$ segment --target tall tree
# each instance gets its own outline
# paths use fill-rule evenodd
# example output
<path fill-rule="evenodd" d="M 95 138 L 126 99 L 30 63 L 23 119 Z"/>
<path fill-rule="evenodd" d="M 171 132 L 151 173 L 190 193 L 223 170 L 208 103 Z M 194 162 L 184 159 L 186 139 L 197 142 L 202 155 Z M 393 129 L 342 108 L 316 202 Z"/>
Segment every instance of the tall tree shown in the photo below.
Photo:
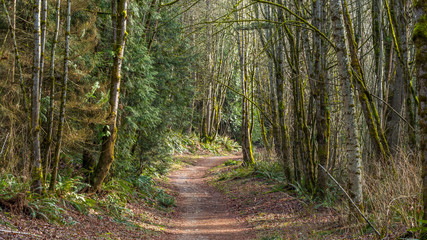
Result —
<path fill-rule="evenodd" d="M 112 163 L 114 160 L 114 149 L 117 136 L 117 120 L 119 101 L 121 74 L 125 44 L 127 37 L 126 27 L 127 17 L 127 10 L 128 0 L 117 0 L 117 12 L 113 13 L 113 20 L 116 16 L 116 21 L 117 35 L 113 46 L 114 54 L 112 73 L 111 80 L 109 102 L 109 114 L 106 120 L 106 124 L 103 131 L 103 137 L 100 157 L 97 165 L 94 171 L 93 177 L 91 181 L 92 186 L 90 191 L 95 192 L 100 189 L 104 180 L 108 173 Z"/>
<path fill-rule="evenodd" d="M 33 79 L 32 96 L 32 105 L 31 124 L 32 146 L 32 190 L 38 193 L 42 193 L 43 189 L 43 185 L 42 183 L 43 177 L 43 173 L 41 161 L 40 146 L 40 88 L 40 67 L 41 45 L 41 29 L 40 25 L 41 17 L 40 19 L 41 11 L 41 0 L 35 0 L 33 9 L 34 21 L 34 44 L 33 67 L 33 74 L 32 81 Z"/>
<path fill-rule="evenodd" d="M 61 0 L 57 0 L 56 9 L 56 19 L 55 30 L 52 43 L 51 52 L 50 70 L 50 74 L 49 81 L 50 79 L 49 100 L 49 104 L 47 120 L 47 126 L 48 124 L 47 132 L 45 148 L 43 163 L 44 175 L 46 180 L 46 174 L 49 170 L 49 165 L 51 154 L 51 150 L 53 138 L 53 124 L 54 120 L 55 90 L 55 57 L 56 47 L 58 39 L 60 22 L 60 8 Z"/>
<path fill-rule="evenodd" d="M 403 135 L 403 127 L 401 119 L 401 116 L 404 115 L 405 103 L 408 95 L 408 91 L 410 83 L 410 78 L 408 68 L 408 58 L 407 15 L 406 0 L 391 0 L 388 5 L 386 1 L 386 7 L 390 18 L 389 21 L 390 26 L 389 28 L 394 41 L 394 51 L 397 53 L 394 55 L 395 67 L 394 74 L 390 80 L 388 102 L 392 109 L 388 108 L 386 113 L 387 140 L 392 151 L 395 152 L 398 147 Z"/>
<path fill-rule="evenodd" d="M 53 165 L 51 180 L 49 188 L 50 191 L 54 191 L 57 179 L 61 148 L 63 133 L 63 129 L 65 121 L 65 112 L 67 93 L 68 72 L 70 41 L 70 37 L 71 15 L 71 0 L 68 0 L 67 3 L 66 29 L 65 38 L 65 47 L 64 68 L 64 72 L 62 84 L 61 89 L 61 96 L 59 114 L 59 120 L 57 132 L 57 138 L 55 150 L 54 154 Z"/>
<path fill-rule="evenodd" d="M 248 101 L 249 95 L 249 85 L 248 80 L 249 82 L 247 70 L 245 48 L 247 45 L 246 39 L 244 36 L 244 32 L 241 35 L 237 27 L 236 34 L 238 51 L 240 67 L 240 75 L 242 91 L 243 96 L 242 97 L 242 123 L 241 127 L 242 133 L 242 150 L 244 163 L 247 165 L 251 165 L 254 163 L 254 159 L 252 149 L 251 135 L 250 128 L 250 119 L 249 114 L 250 116 L 249 99 Z M 236 12 L 235 14 L 237 22 L 240 18 Z"/>
<path fill-rule="evenodd" d="M 343 17 L 346 36 L 348 43 L 351 69 L 353 82 L 355 82 L 357 87 L 359 100 L 365 119 L 368 129 L 369 134 L 373 143 L 376 154 L 384 159 L 388 159 L 390 152 L 386 138 L 381 124 L 376 106 L 367 87 L 365 76 L 357 51 L 358 47 L 349 11 L 346 0 L 342 0 L 344 11 Z"/>
<path fill-rule="evenodd" d="M 382 0 L 372 0 L 372 6 L 371 10 L 372 16 L 372 36 L 374 53 L 375 71 L 376 79 L 375 83 L 376 87 L 376 93 L 379 99 L 377 104 L 378 108 L 378 113 L 380 117 L 380 120 L 382 120 L 382 108 L 383 104 L 381 101 L 383 98 L 383 56 L 384 50 L 383 35 L 382 4 Z"/>
<path fill-rule="evenodd" d="M 340 77 L 342 84 L 342 97 L 344 104 L 344 122 L 347 135 L 346 140 L 346 150 L 348 161 L 348 187 L 350 196 L 357 205 L 363 207 L 362 182 L 362 174 L 361 163 L 362 163 L 357 133 L 356 120 L 354 93 L 354 89 L 351 78 L 351 72 L 349 68 L 350 64 L 348 60 L 348 51 L 346 47 L 344 25 L 342 18 L 343 14 L 343 9 L 340 0 L 331 0 L 331 14 L 333 29 L 333 35 L 336 43 L 335 47 Z"/>
<path fill-rule="evenodd" d="M 329 105 L 328 90 L 329 78 L 327 72 L 327 46 L 322 38 L 316 33 L 314 37 L 315 46 L 314 77 L 317 76 L 315 85 L 315 96 L 318 108 L 316 112 L 316 128 L 317 152 L 318 162 L 323 166 L 327 167 L 329 158 L 329 146 L 330 124 L 330 116 Z M 326 7 L 327 1 L 317 1 L 313 3 L 314 7 L 315 25 L 320 31 L 326 32 Z M 326 191 L 326 182 L 328 177 L 325 172 L 320 170 L 318 173 L 318 183 L 319 193 Z M 322 196 L 326 196 L 323 193 Z"/>

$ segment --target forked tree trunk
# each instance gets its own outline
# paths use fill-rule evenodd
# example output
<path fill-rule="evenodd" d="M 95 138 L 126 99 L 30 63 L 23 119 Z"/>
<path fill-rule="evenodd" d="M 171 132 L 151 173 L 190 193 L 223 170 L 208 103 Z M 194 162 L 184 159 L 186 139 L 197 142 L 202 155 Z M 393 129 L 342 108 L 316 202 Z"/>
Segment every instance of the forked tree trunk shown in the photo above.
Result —
<path fill-rule="evenodd" d="M 113 47 L 115 55 L 114 56 L 112 73 L 110 90 L 109 103 L 110 107 L 109 111 L 109 115 L 106 120 L 106 125 L 104 128 L 102 144 L 100 157 L 97 165 L 95 169 L 91 184 L 92 185 L 90 191 L 93 192 L 100 190 L 103 182 L 108 173 L 112 163 L 114 160 L 114 149 L 117 136 L 117 117 L 118 111 L 121 76 L 121 70 L 123 59 L 125 44 L 127 36 L 126 28 L 127 16 L 127 8 L 128 0 L 117 0 L 117 13 L 113 13 L 113 16 L 117 14 L 117 36 Z"/>
<path fill-rule="evenodd" d="M 343 9 L 340 0 L 331 0 L 331 7 L 333 30 L 333 35 L 335 40 L 336 46 L 337 63 L 339 68 L 340 78 L 343 85 L 342 90 L 342 96 L 344 104 L 344 122 L 347 135 L 346 140 L 346 151 L 348 159 L 348 186 L 349 194 L 352 199 L 359 207 L 363 208 L 362 179 L 361 158 L 357 133 L 356 117 L 355 110 L 354 89 L 351 80 L 351 73 L 349 68 L 348 53 L 346 48 L 344 27 L 342 19 L 343 13 Z"/>
<path fill-rule="evenodd" d="M 43 173 L 41 164 L 40 143 L 40 63 L 41 41 L 40 17 L 41 11 L 41 0 L 35 0 L 33 12 L 34 16 L 34 44 L 33 67 L 33 72 L 32 103 L 31 126 L 32 150 L 32 183 L 31 187 L 33 192 L 42 193 L 43 189 L 43 185 L 42 183 L 43 177 Z"/>
<path fill-rule="evenodd" d="M 65 111 L 67 91 L 68 72 L 69 52 L 70 31 L 71 13 L 71 0 L 67 0 L 67 14 L 66 23 L 65 46 L 64 70 L 64 74 L 61 89 L 61 100 L 59 114 L 59 121 L 57 133 L 57 139 L 54 156 L 53 162 L 53 166 L 51 180 L 49 188 L 50 191 L 54 191 L 56 183 L 58 172 L 59 163 L 60 157 L 60 153 L 62 141 L 63 130 L 65 119 Z"/>

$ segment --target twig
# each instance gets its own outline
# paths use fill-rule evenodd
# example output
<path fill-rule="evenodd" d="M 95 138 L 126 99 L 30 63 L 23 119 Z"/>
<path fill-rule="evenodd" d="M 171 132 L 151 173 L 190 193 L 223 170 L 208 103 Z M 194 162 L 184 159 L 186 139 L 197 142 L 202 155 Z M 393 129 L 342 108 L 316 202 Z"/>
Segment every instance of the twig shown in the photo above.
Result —
<path fill-rule="evenodd" d="M 4 149 L 9 136 L 9 131 L 7 134 L 4 142 L 2 148 L 0 152 L 0 157 L 3 155 Z"/>
<path fill-rule="evenodd" d="M 344 189 L 330 173 L 320 164 L 318 164 L 326 173 L 338 186 L 344 193 L 349 200 L 358 212 L 364 219 L 374 230 L 378 236 L 382 236 L 381 235 L 371 222 L 369 221 L 361 211 L 357 205 L 354 202 L 349 195 Z"/>
<path fill-rule="evenodd" d="M 39 238 L 43 237 L 42 236 L 35 234 L 23 232 L 13 231 L 8 230 L 0 229 L 0 232 L 11 233 L 16 234 L 27 235 L 34 236 Z"/>

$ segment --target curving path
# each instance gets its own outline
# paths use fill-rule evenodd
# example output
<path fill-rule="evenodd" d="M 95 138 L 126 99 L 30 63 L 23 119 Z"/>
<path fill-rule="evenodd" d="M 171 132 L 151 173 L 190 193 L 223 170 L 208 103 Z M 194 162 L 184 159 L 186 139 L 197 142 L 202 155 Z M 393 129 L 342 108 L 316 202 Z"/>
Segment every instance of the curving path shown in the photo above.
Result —
<path fill-rule="evenodd" d="M 235 239 L 250 239 L 249 229 L 237 220 L 237 215 L 229 211 L 224 196 L 217 190 L 207 184 L 206 179 L 207 170 L 224 162 L 232 158 L 236 159 L 240 157 L 209 157 L 200 159 L 192 166 L 188 166 L 171 174 L 169 180 L 179 193 L 177 200 L 177 210 L 179 217 L 174 221 L 171 239 L 182 240 L 193 240 L 216 239 L 220 240 Z"/>

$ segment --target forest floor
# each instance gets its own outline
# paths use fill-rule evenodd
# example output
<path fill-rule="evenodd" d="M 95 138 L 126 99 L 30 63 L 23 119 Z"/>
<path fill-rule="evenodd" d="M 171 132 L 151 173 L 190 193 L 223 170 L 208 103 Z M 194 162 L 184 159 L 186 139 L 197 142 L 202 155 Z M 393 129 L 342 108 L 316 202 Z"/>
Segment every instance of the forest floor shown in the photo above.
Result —
<path fill-rule="evenodd" d="M 227 174 L 231 171 L 238 168 L 241 162 L 241 156 L 229 156 L 226 157 L 183 158 L 189 165 L 169 175 L 169 187 L 175 191 L 177 202 L 177 207 L 165 231 L 167 235 L 161 239 L 176 240 L 209 239 L 252 239 L 263 240 L 296 239 L 376 239 L 371 230 L 366 228 L 361 232 L 354 229 L 364 229 L 360 226 L 350 226 L 346 221 L 346 216 L 332 207 L 327 207 L 323 204 L 309 200 L 294 190 L 283 189 L 283 185 L 273 180 L 260 177 L 253 174 L 243 177 L 223 178 L 223 173 Z M 234 164 L 222 164 L 226 162 L 233 162 Z"/>
<path fill-rule="evenodd" d="M 353 230 L 345 224 L 345 217 L 332 207 L 326 207 L 320 203 L 311 202 L 293 191 L 288 191 L 275 181 L 259 177 L 253 174 L 243 177 L 221 178 L 222 174 L 238 169 L 240 163 L 239 156 L 216 157 L 206 156 L 180 156 L 178 162 L 183 162 L 171 172 L 168 177 L 159 179 L 159 185 L 168 193 L 174 196 L 176 200 L 176 206 L 166 209 L 150 206 L 142 201 L 129 203 L 127 207 L 133 214 L 124 221 L 104 214 L 92 212 L 84 214 L 71 210 L 66 210 L 63 224 L 54 224 L 41 219 L 35 219 L 27 214 L 0 211 L 0 240 L 5 239 L 159 239 L 163 240 L 244 239 L 274 240 L 285 239 L 374 239 L 373 233 L 364 233 L 362 237 L 356 237 Z M 222 164 L 228 161 L 233 161 L 238 164 Z"/>

